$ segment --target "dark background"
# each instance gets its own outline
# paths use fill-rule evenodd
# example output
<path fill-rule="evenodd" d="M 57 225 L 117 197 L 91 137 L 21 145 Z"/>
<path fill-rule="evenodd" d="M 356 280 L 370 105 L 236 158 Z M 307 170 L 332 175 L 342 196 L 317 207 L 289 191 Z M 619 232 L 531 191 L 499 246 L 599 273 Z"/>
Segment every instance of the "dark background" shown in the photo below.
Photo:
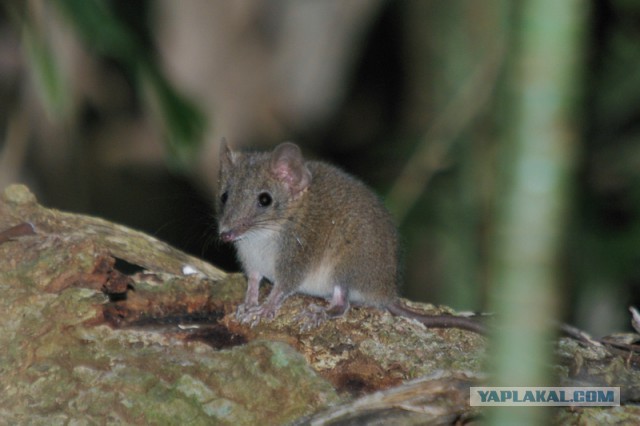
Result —
<path fill-rule="evenodd" d="M 268 149 L 285 140 L 297 141 L 309 157 L 333 162 L 368 183 L 381 195 L 398 220 L 404 241 L 406 273 L 402 293 L 411 298 L 449 305 L 461 310 L 485 310 L 491 272 L 490 261 L 502 175 L 497 155 L 503 128 L 508 125 L 510 107 L 504 70 L 514 52 L 518 2 L 457 0 L 353 1 L 298 2 L 294 1 L 137 1 L 59 0 L 47 2 L 7 1 L 0 9 L 0 187 L 16 181 L 26 183 L 46 206 L 104 217 L 145 231 L 229 270 L 237 268 L 231 250 L 217 242 L 213 207 L 219 138 L 225 137 L 237 148 Z M 599 334 L 628 329 L 627 306 L 640 303 L 640 2 L 621 1 L 584 1 L 586 17 L 579 71 L 572 79 L 580 96 L 574 107 L 579 144 L 572 165 L 569 205 L 558 272 L 558 282 L 563 318 Z M 409 163 L 419 158 L 419 190 L 413 194 L 401 179 Z"/>

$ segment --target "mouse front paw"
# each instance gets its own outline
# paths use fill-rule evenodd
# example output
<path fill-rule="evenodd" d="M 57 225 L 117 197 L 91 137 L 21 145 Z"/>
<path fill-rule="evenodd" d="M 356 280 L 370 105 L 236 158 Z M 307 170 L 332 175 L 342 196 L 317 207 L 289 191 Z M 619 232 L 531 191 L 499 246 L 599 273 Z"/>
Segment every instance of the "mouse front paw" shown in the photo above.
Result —
<path fill-rule="evenodd" d="M 235 316 L 236 316 L 237 321 L 244 317 L 245 314 L 252 308 L 256 307 L 258 305 L 254 305 L 246 303 L 241 303 L 243 304 L 238 305 Z"/>

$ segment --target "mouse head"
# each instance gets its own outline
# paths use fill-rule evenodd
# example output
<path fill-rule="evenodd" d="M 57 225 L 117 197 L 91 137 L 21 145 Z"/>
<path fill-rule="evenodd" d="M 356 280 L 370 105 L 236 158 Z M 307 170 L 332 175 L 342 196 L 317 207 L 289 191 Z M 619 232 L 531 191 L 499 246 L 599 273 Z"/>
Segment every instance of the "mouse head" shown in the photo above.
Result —
<path fill-rule="evenodd" d="M 262 230 L 278 230 L 283 223 L 295 213 L 298 203 L 311 183 L 312 177 L 298 146 L 292 143 L 279 144 L 271 153 L 247 153 L 233 152 L 223 140 L 220 155 L 220 171 L 217 206 L 220 234 L 223 241 L 235 241 L 254 232 Z"/>

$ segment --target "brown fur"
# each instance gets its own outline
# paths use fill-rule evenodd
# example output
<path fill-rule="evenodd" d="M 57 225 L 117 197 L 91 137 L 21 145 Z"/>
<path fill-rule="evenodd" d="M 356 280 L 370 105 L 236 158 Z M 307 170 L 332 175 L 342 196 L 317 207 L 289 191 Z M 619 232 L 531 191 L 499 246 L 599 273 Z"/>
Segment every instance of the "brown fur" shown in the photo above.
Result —
<path fill-rule="evenodd" d="M 420 314 L 410 315 L 398 304 L 397 287 L 400 280 L 399 267 L 399 240 L 397 230 L 390 215 L 376 195 L 360 181 L 331 165 L 322 162 L 305 161 L 296 145 L 286 143 L 280 145 L 271 153 L 235 153 L 224 145 L 222 150 L 218 207 L 220 232 L 223 240 L 234 243 L 249 282 L 245 304 L 239 308 L 238 316 L 242 321 L 255 323 L 262 317 L 273 318 L 283 299 L 294 293 L 299 292 L 325 297 L 335 296 L 334 289 L 339 286 L 338 308 L 348 308 L 348 301 L 378 307 L 416 318 Z M 272 293 L 262 305 L 257 305 L 257 286 L 263 277 L 275 284 Z M 436 328 L 449 325 L 470 329 L 475 327 L 464 327 L 464 321 L 433 321 L 433 317 L 426 316 Z M 263 207 L 262 202 L 270 200 L 269 205 Z"/>

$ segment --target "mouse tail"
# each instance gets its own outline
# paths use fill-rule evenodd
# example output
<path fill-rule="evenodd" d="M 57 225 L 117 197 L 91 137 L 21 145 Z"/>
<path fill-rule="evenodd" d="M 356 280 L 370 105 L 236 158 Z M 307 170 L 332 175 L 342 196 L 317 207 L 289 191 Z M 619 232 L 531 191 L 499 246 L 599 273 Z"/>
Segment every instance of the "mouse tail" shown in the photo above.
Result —
<path fill-rule="evenodd" d="M 487 331 L 485 324 L 476 317 L 457 316 L 448 314 L 430 315 L 415 311 L 403 305 L 399 300 L 388 306 L 386 308 L 390 313 L 397 316 L 401 316 L 414 319 L 423 324 L 429 328 L 458 328 L 474 332 L 479 334 L 486 335 Z"/>

